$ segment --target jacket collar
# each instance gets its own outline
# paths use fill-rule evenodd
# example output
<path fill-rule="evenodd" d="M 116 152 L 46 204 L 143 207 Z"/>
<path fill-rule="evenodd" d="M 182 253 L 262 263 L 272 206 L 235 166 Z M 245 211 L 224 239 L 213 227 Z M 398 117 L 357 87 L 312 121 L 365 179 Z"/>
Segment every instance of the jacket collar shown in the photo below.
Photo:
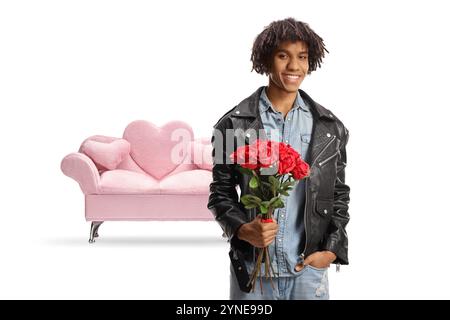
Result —
<path fill-rule="evenodd" d="M 238 117 L 246 117 L 259 118 L 259 101 L 261 92 L 266 86 L 261 86 L 251 95 L 245 99 L 240 102 L 235 108 L 231 116 Z M 303 90 L 299 89 L 300 96 L 302 97 L 311 108 L 312 113 L 319 118 L 325 118 L 330 120 L 335 121 L 335 119 L 329 110 L 328 110 L 316 102 L 307 94 Z"/>

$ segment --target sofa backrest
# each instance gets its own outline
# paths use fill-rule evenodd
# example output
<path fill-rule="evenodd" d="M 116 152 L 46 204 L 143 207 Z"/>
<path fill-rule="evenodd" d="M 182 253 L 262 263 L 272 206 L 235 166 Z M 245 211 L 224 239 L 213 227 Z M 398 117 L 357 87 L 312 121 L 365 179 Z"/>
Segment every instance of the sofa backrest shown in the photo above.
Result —
<path fill-rule="evenodd" d="M 165 177 L 182 171 L 198 169 L 212 170 L 212 149 L 210 138 L 194 139 L 194 134 L 190 125 L 182 121 L 171 121 L 160 127 L 144 120 L 137 120 L 130 123 L 124 131 L 123 138 L 110 137 L 98 135 L 87 138 L 80 147 L 79 152 L 85 153 L 92 159 L 99 170 L 100 174 L 107 170 L 122 169 L 148 174 L 159 180 Z M 108 154 L 104 161 L 105 155 L 95 155 L 95 152 L 100 150 L 116 154 Z M 129 152 L 125 152 L 127 143 Z M 104 160 L 99 162 L 98 158 Z"/>

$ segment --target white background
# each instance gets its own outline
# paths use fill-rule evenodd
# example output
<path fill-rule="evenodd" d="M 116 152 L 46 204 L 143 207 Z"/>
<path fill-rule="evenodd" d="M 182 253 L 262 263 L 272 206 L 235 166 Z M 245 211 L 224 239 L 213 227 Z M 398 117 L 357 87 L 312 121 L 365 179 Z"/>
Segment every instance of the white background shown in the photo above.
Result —
<path fill-rule="evenodd" d="M 96 134 L 121 137 L 125 126 L 133 120 L 144 119 L 161 125 L 170 120 L 184 120 L 192 125 L 197 136 L 208 136 L 219 117 L 267 81 L 266 77 L 251 72 L 250 53 L 254 38 L 272 21 L 291 16 L 308 23 L 324 40 L 329 52 L 321 68 L 303 82 L 301 88 L 337 115 L 349 130 L 347 182 L 350 186 L 349 265 L 342 268 L 340 274 L 330 269 L 330 293 L 332 299 L 450 299 L 449 252 L 449 122 L 448 81 L 450 51 L 447 32 L 450 28 L 444 1 L 162 1 L 92 1 L 0 1 L 0 107 L 1 113 L 0 298 L 53 299 L 228 299 L 228 244 L 221 237 L 221 228 L 214 222 L 109 222 L 100 227 L 100 238 L 94 246 L 87 243 L 89 224 L 85 221 L 83 196 L 78 184 L 60 172 L 60 162 L 66 154 L 76 151 L 84 138 Z"/>

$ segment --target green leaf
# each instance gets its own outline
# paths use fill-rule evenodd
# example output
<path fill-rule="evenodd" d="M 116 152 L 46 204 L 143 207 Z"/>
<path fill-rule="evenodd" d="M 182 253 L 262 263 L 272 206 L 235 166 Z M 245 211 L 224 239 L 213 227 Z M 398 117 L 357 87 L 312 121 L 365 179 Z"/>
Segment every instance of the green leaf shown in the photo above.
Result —
<path fill-rule="evenodd" d="M 271 194 L 274 195 L 275 195 L 277 190 L 279 187 L 280 183 L 277 179 L 272 176 L 269 176 L 269 181 L 271 185 Z"/>
<path fill-rule="evenodd" d="M 284 190 L 288 190 L 289 188 L 290 187 L 294 185 L 295 183 L 295 181 L 291 182 L 293 181 L 285 181 L 287 182 L 283 183 L 281 188 L 279 189 Z"/>
<path fill-rule="evenodd" d="M 277 196 L 277 198 L 273 205 L 274 208 L 283 208 L 284 206 L 284 204 L 282 200 L 280 199 L 282 198 L 278 198 Z"/>
<path fill-rule="evenodd" d="M 269 176 L 269 181 L 276 189 L 279 188 L 280 184 L 279 180 L 277 179 L 273 176 Z"/>
<path fill-rule="evenodd" d="M 287 180 L 289 181 L 286 181 L 283 185 L 283 187 L 292 186 L 297 182 L 293 181 Z"/>
<path fill-rule="evenodd" d="M 285 196 L 289 196 L 289 193 L 286 191 L 282 190 L 281 189 L 280 194 Z"/>
<path fill-rule="evenodd" d="M 253 202 L 249 199 L 244 196 L 242 197 L 241 197 L 240 201 L 246 206 L 252 204 Z"/>
<path fill-rule="evenodd" d="M 259 204 L 263 201 L 258 197 L 254 195 L 246 194 L 248 195 L 244 195 L 244 197 L 246 197 L 250 199 L 251 199 Z"/>
<path fill-rule="evenodd" d="M 256 205 L 256 206 L 260 205 L 260 204 L 262 200 L 258 197 L 253 195 L 247 194 L 245 195 L 243 195 L 240 200 L 245 205 Z"/>
<path fill-rule="evenodd" d="M 273 205 L 277 200 L 281 200 L 280 199 L 277 195 L 277 197 L 274 197 L 269 201 L 268 206 L 269 207 Z"/>
<path fill-rule="evenodd" d="M 271 201 L 262 201 L 261 204 L 267 208 L 269 207 L 269 202 Z"/>
<path fill-rule="evenodd" d="M 251 175 L 253 175 L 253 171 L 250 169 L 239 166 L 238 165 L 238 169 L 241 173 L 245 174 L 253 176 Z"/>
<path fill-rule="evenodd" d="M 255 176 L 253 176 L 250 181 L 249 184 L 250 188 L 256 189 L 259 185 L 258 180 Z"/>
<path fill-rule="evenodd" d="M 268 207 L 269 201 L 262 201 L 260 205 L 260 209 L 261 213 L 265 214 L 266 213 L 268 212 Z"/>
<path fill-rule="evenodd" d="M 257 205 L 248 205 L 244 207 L 247 209 L 252 209 L 257 207 Z"/>

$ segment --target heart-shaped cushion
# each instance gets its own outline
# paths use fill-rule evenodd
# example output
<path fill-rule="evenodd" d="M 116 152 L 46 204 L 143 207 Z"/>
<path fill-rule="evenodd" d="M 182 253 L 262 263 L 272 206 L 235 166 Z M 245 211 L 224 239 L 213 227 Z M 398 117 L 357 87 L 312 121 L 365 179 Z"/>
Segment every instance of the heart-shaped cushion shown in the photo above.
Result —
<path fill-rule="evenodd" d="M 181 164 L 189 152 L 189 147 L 194 135 L 191 126 L 182 121 L 171 121 L 161 127 L 156 126 L 150 122 L 143 120 L 137 120 L 129 124 L 124 131 L 123 138 L 130 142 L 131 148 L 130 154 L 134 161 L 146 172 L 159 180 L 168 174 Z"/>
<path fill-rule="evenodd" d="M 125 158 L 130 152 L 130 146 L 129 142 L 123 139 L 117 139 L 111 138 L 99 136 L 95 136 L 84 141 L 79 150 L 88 156 L 89 156 L 100 169 L 105 169 L 112 170 L 116 168 Z"/>

